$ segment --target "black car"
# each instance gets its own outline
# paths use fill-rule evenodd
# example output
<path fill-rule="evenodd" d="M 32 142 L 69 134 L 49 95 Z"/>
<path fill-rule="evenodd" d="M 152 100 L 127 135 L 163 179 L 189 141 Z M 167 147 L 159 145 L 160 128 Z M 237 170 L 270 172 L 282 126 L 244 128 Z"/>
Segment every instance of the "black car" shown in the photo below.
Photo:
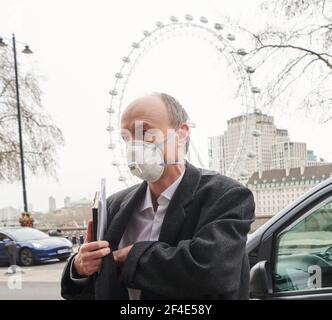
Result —
<path fill-rule="evenodd" d="M 250 277 L 250 294 L 252 299 L 332 299 L 332 178 L 329 178 L 315 187 L 277 214 L 248 237 L 247 248 L 251 268 Z"/>

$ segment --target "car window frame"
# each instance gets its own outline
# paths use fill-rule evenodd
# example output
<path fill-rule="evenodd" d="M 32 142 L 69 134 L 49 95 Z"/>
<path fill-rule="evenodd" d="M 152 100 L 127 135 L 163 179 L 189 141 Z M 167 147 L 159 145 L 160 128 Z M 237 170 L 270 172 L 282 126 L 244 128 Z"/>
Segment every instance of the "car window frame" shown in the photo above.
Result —
<path fill-rule="evenodd" d="M 274 232 L 273 237 L 271 255 L 270 264 L 271 268 L 270 270 L 272 277 L 272 286 L 273 292 L 270 296 L 276 297 L 299 296 L 304 296 L 322 294 L 332 294 L 332 287 L 316 289 L 292 290 L 281 292 L 275 292 L 275 286 L 274 275 L 276 271 L 277 253 L 280 236 L 281 236 L 288 231 L 293 227 L 318 209 L 330 202 L 332 202 L 332 193 L 328 193 L 323 195 L 317 199 L 313 203 L 309 204 L 307 208 L 304 208 L 305 213 L 300 212 L 295 216 L 288 222 L 283 225 L 277 230 Z"/>
<path fill-rule="evenodd" d="M 0 237 L 2 235 L 9 239 L 9 240 L 13 241 L 13 238 L 9 236 L 8 235 L 8 234 L 0 232 Z M 2 240 L 0 240 L 0 241 L 4 241 Z"/>

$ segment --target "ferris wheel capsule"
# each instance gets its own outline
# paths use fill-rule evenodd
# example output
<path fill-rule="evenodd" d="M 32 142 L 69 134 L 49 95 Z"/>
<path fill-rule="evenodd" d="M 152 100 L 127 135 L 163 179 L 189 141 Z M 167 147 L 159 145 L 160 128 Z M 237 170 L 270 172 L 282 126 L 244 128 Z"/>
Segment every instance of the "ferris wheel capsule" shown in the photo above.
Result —
<path fill-rule="evenodd" d="M 111 90 L 110 93 L 109 91 L 110 95 L 115 96 L 119 93 L 114 89 L 115 90 Z"/>
<path fill-rule="evenodd" d="M 246 67 L 246 72 L 251 74 L 255 72 L 255 69 L 253 67 L 249 66 Z"/>
<path fill-rule="evenodd" d="M 218 31 L 223 29 L 224 28 L 222 24 L 218 23 L 215 23 L 214 26 L 215 29 L 218 30 Z"/>
<path fill-rule="evenodd" d="M 122 73 L 116 73 L 115 76 L 118 80 L 119 79 L 123 78 L 123 77 Z"/>
<path fill-rule="evenodd" d="M 157 27 L 160 28 L 164 27 L 164 25 L 161 21 L 157 21 L 156 24 Z"/>
<path fill-rule="evenodd" d="M 261 134 L 259 130 L 254 130 L 253 129 L 252 134 L 254 137 L 259 137 Z"/>
<path fill-rule="evenodd" d="M 120 162 L 115 160 L 113 162 L 112 160 L 112 165 L 115 166 L 120 166 Z"/>
<path fill-rule="evenodd" d="M 237 54 L 243 56 L 247 55 L 247 53 L 245 49 L 241 48 L 237 50 Z"/>
<path fill-rule="evenodd" d="M 108 146 L 108 148 L 112 150 L 116 148 L 116 145 L 114 143 L 110 143 Z"/>
<path fill-rule="evenodd" d="M 208 19 L 206 17 L 202 16 L 200 18 L 200 22 L 204 23 L 208 23 Z"/>
<path fill-rule="evenodd" d="M 112 114 L 116 113 L 116 110 L 115 109 L 111 107 L 112 108 L 108 108 L 107 111 L 108 113 Z"/>
<path fill-rule="evenodd" d="M 254 152 L 250 151 L 249 151 L 247 155 L 248 158 L 255 158 L 256 156 L 256 154 Z"/>
<path fill-rule="evenodd" d="M 130 62 L 130 58 L 128 57 L 123 57 L 122 60 L 123 62 L 128 63 Z"/>
<path fill-rule="evenodd" d="M 118 180 L 124 182 L 122 181 L 126 181 L 126 177 L 124 176 L 120 176 L 119 175 Z"/>
<path fill-rule="evenodd" d="M 251 91 L 254 93 L 260 93 L 261 91 L 259 87 L 252 87 Z"/>
<path fill-rule="evenodd" d="M 228 40 L 233 41 L 237 38 L 234 37 L 236 36 L 232 34 L 228 34 L 227 37 Z"/>
<path fill-rule="evenodd" d="M 106 130 L 110 132 L 113 132 L 114 131 L 114 127 L 112 126 L 107 126 Z"/>
<path fill-rule="evenodd" d="M 140 47 L 140 44 L 136 42 L 133 42 L 132 45 L 132 47 L 136 49 Z"/>
<path fill-rule="evenodd" d="M 170 19 L 171 22 L 176 23 L 179 21 L 177 17 L 175 16 L 171 16 Z"/>
<path fill-rule="evenodd" d="M 192 21 L 193 20 L 193 16 L 189 14 L 187 14 L 186 13 L 185 18 L 187 21 Z"/>
<path fill-rule="evenodd" d="M 244 170 L 243 170 L 240 172 L 240 176 L 243 177 L 244 177 L 248 176 L 248 172 Z"/>
<path fill-rule="evenodd" d="M 147 30 L 145 30 L 144 32 L 143 30 L 143 34 L 146 38 L 147 37 L 151 36 L 151 32 Z"/>

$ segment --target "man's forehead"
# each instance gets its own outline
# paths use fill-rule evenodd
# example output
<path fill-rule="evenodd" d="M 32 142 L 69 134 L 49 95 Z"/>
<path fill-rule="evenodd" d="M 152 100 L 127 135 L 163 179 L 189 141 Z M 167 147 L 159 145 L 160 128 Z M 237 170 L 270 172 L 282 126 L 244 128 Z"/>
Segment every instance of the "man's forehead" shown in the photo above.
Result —
<path fill-rule="evenodd" d="M 139 98 L 130 103 L 123 113 L 122 118 L 122 122 L 133 121 L 138 120 L 146 122 L 153 122 L 162 120 L 163 122 L 168 116 L 167 109 L 162 100 L 157 97 L 151 96 L 147 96 L 145 97 Z"/>

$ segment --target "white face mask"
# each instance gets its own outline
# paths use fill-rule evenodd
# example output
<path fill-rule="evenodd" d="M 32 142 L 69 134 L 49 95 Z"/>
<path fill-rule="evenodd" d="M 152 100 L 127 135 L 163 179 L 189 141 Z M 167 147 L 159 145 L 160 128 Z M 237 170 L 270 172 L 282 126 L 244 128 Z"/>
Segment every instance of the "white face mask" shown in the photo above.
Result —
<path fill-rule="evenodd" d="M 126 147 L 127 149 L 127 156 L 128 166 L 132 174 L 146 181 L 151 182 L 155 182 L 160 178 L 164 171 L 165 164 L 162 149 L 158 146 L 164 143 L 156 144 L 138 140 L 127 141 Z"/>

